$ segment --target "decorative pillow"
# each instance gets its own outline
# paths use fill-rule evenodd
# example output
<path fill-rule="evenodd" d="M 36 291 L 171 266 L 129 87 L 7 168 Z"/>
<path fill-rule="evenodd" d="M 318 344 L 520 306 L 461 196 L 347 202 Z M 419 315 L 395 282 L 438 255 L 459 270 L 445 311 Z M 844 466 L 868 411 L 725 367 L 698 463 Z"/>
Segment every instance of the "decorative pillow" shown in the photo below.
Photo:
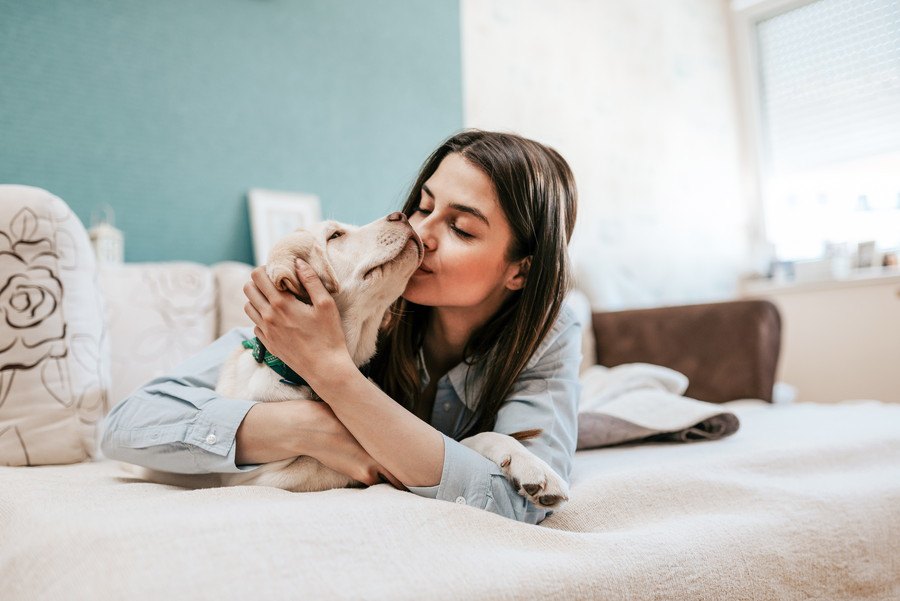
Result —
<path fill-rule="evenodd" d="M 222 336 L 234 327 L 252 327 L 254 324 L 244 310 L 247 299 L 243 291 L 243 286 L 250 280 L 250 276 L 253 266 L 244 263 L 232 261 L 227 261 L 214 264 L 212 268 L 216 283 L 217 329 L 216 337 Z"/>
<path fill-rule="evenodd" d="M 140 386 L 152 379 L 170 372 L 176 365 L 200 351 L 216 339 L 215 285 L 211 268 L 197 263 L 180 261 L 168 261 L 159 263 L 139 263 L 101 266 L 100 283 L 107 306 L 106 316 L 111 339 L 111 369 L 112 373 L 111 400 L 114 405 Z"/>
<path fill-rule="evenodd" d="M 86 231 L 80 221 L 62 200 L 42 189 L 26 186 L 0 185 L 0 465 L 16 466 L 75 463 L 94 457 L 97 424 L 108 410 L 109 352 L 103 317 L 103 301 L 99 291 L 95 261 Z"/>

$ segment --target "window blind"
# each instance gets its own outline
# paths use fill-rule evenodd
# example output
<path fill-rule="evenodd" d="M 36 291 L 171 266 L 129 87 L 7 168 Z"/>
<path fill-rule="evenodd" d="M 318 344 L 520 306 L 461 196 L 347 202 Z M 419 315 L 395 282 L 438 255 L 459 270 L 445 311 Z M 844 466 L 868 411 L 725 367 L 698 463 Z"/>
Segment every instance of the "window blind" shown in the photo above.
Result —
<path fill-rule="evenodd" d="M 900 150 L 900 0 L 819 0 L 759 22 L 756 26 L 764 140 L 769 168 L 774 175 Z"/>

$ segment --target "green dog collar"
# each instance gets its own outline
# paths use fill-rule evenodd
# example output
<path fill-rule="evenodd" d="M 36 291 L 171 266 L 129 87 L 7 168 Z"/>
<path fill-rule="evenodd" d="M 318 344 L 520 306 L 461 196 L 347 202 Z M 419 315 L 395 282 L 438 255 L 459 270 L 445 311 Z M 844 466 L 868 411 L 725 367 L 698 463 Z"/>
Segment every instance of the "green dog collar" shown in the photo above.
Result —
<path fill-rule="evenodd" d="M 307 382 L 276 356 L 270 353 L 259 339 L 255 338 L 242 341 L 242 347 L 253 350 L 253 357 L 259 363 L 264 363 L 282 377 L 281 381 L 286 384 L 298 386 L 310 386 Z"/>

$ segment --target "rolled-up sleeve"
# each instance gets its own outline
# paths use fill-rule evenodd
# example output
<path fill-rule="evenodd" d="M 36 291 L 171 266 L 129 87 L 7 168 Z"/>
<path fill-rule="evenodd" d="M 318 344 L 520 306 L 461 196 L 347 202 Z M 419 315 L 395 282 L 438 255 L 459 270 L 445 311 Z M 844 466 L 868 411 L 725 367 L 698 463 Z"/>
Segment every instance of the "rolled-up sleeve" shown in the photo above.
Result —
<path fill-rule="evenodd" d="M 236 466 L 235 461 L 236 448 L 235 439 L 237 430 L 254 401 L 224 397 L 214 391 L 222 364 L 241 342 L 253 336 L 251 328 L 234 328 L 194 356 L 175 367 L 170 374 L 153 379 L 120 401 L 105 418 L 101 426 L 100 449 L 105 457 L 163 471 L 182 473 L 238 472 L 256 469 L 258 465 Z"/>
<path fill-rule="evenodd" d="M 522 442 L 528 450 L 547 463 L 568 483 L 577 443 L 577 406 L 580 387 L 578 372 L 581 361 L 581 325 L 569 308 L 565 308 L 556 325 L 528 363 L 498 413 L 494 431 L 506 434 L 536 428 L 542 429 L 540 436 Z M 457 441 L 444 434 L 444 460 L 440 484 L 428 487 L 409 487 L 409 491 L 422 496 L 470 505 L 527 523 L 537 524 L 553 511 L 539 508 L 520 495 L 507 479 L 498 465 Z"/>

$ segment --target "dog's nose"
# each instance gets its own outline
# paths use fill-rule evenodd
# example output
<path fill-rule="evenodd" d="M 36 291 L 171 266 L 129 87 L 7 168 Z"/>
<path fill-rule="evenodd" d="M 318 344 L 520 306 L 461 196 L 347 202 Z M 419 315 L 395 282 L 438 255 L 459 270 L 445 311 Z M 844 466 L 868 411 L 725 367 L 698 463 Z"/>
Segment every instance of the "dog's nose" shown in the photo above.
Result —
<path fill-rule="evenodd" d="M 399 221 L 404 222 L 408 221 L 407 216 L 403 213 L 398 211 L 392 213 L 388 215 L 386 219 L 391 222 Z"/>

